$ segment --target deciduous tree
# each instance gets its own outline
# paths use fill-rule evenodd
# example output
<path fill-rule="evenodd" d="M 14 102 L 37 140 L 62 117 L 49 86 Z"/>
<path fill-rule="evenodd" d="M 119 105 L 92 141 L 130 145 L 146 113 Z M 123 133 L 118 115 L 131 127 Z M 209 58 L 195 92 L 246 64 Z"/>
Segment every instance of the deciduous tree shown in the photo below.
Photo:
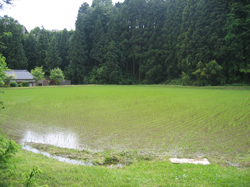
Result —
<path fill-rule="evenodd" d="M 50 77 L 52 80 L 53 81 L 59 84 L 60 84 L 61 81 L 64 80 L 65 77 L 61 69 L 59 68 L 54 68 L 56 69 L 52 69 L 50 72 Z"/>
<path fill-rule="evenodd" d="M 36 67 L 35 69 L 31 70 L 31 75 L 32 73 L 34 80 L 35 78 L 36 84 L 37 85 L 38 85 L 38 81 L 41 80 L 45 79 L 44 78 L 44 76 L 45 72 L 43 72 L 43 68 L 41 67 Z"/>

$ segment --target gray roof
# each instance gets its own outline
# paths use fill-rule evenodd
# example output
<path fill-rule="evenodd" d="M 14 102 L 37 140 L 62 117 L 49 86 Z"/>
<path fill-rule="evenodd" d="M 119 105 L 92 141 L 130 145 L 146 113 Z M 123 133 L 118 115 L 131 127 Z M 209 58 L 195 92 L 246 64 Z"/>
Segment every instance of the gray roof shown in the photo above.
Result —
<path fill-rule="evenodd" d="M 16 79 L 17 80 L 21 79 L 22 80 L 31 80 L 33 79 L 33 75 L 29 72 L 26 70 L 17 70 L 13 69 L 9 71 L 5 71 L 5 72 L 9 77 L 9 75 L 14 73 L 16 76 L 15 80 Z"/>

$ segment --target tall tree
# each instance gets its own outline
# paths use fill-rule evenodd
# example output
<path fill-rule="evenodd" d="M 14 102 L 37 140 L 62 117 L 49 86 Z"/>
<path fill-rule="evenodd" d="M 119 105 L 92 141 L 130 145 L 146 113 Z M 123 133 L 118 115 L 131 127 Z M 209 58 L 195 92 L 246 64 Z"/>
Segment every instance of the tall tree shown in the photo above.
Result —
<path fill-rule="evenodd" d="M 45 61 L 46 57 L 46 52 L 48 48 L 49 44 L 49 41 L 48 36 L 44 28 L 43 29 L 42 28 L 38 34 L 38 39 L 36 47 L 37 62 L 36 66 L 42 67 L 41 66 L 45 67 L 44 68 L 44 71 L 48 73 L 48 71 L 49 71 L 47 66 L 46 65 Z"/>
<path fill-rule="evenodd" d="M 45 58 L 46 67 L 47 67 L 49 71 L 55 68 L 60 66 L 62 61 L 62 60 L 59 56 L 59 52 L 57 47 L 57 43 L 55 37 L 53 37 L 50 43 L 47 51 L 46 52 L 46 60 Z"/>
<path fill-rule="evenodd" d="M 105 34 L 104 29 L 102 25 L 100 16 L 102 16 L 103 15 L 99 15 L 95 24 L 95 28 L 93 34 L 93 38 L 92 49 L 90 53 L 91 58 L 93 59 L 94 65 L 98 65 L 104 63 L 104 49 L 106 33 Z M 98 8 L 100 7 L 99 5 Z"/>
<path fill-rule="evenodd" d="M 241 0 L 233 1 L 231 0 L 229 5 L 230 11 L 228 15 L 226 26 L 227 34 L 225 38 L 226 44 L 227 56 L 225 64 L 224 64 L 228 78 L 230 83 L 239 82 L 244 77 L 246 81 L 250 81 L 249 76 L 245 71 L 239 71 L 241 70 L 245 70 L 249 69 L 250 65 L 250 56 L 249 52 L 250 48 L 250 43 L 249 39 L 250 35 L 250 29 L 249 31 L 250 25 L 250 0 Z"/>
<path fill-rule="evenodd" d="M 114 15 L 110 20 L 108 24 L 108 28 L 105 46 L 104 49 L 104 54 L 105 52 L 104 59 L 104 64 L 102 64 L 103 67 L 104 65 L 106 69 L 105 73 L 107 74 L 103 77 L 107 77 L 107 82 L 110 83 L 118 83 L 118 77 L 120 70 L 121 72 L 121 67 L 120 67 L 124 61 L 124 57 L 119 48 L 120 48 L 118 45 L 118 40 L 117 25 L 118 25 L 117 21 L 118 21 Z"/>
<path fill-rule="evenodd" d="M 162 37 L 162 31 L 164 20 L 164 16 L 166 9 L 166 3 L 160 0 L 155 0 L 148 2 L 148 4 L 146 18 L 146 23 L 144 26 L 143 38 L 144 42 L 143 49 L 144 52 L 142 58 L 143 59 L 142 64 L 140 68 L 140 72 L 143 73 L 145 78 L 145 82 L 150 83 L 158 83 L 162 81 L 164 81 L 166 73 L 164 71 L 164 59 L 162 56 L 162 44 L 163 46 Z"/>
<path fill-rule="evenodd" d="M 65 69 L 69 64 L 69 60 L 67 59 L 68 55 L 69 45 L 68 39 L 69 41 L 69 34 L 67 30 L 68 29 L 64 29 L 61 34 L 59 39 L 58 48 L 62 62 L 60 66 L 60 68 L 61 68 L 63 72 Z"/>
<path fill-rule="evenodd" d="M 26 69 L 28 66 L 27 59 L 24 51 L 22 42 L 23 38 L 23 33 L 24 27 L 18 23 L 19 22 L 10 17 L 6 16 L 4 16 L 1 20 L 1 25 L 2 31 L 0 32 L 11 32 L 13 36 L 5 37 L 3 40 L 6 46 L 6 49 L 3 49 L 2 52 L 5 57 L 9 68 L 14 69 Z"/>
<path fill-rule="evenodd" d="M 191 50 L 194 45 L 193 34 L 195 30 L 195 17 L 196 5 L 197 1 L 195 0 L 186 0 L 186 5 L 183 11 L 182 16 L 181 33 L 178 37 L 178 50 L 177 54 L 178 60 L 178 68 L 183 71 L 188 69 L 189 73 L 193 72 L 194 69 L 195 71 L 195 65 L 196 65 L 193 60 L 193 56 L 191 54 Z"/>
<path fill-rule="evenodd" d="M 70 46 L 68 59 L 70 60 L 70 63 L 68 67 L 68 75 L 72 82 L 72 83 L 77 84 L 82 84 L 84 81 L 84 77 L 87 76 L 86 65 L 86 64 L 88 60 L 88 54 L 85 35 L 84 19 L 88 11 L 89 6 L 87 3 L 83 3 L 79 9 L 77 18 L 76 22 L 76 26 L 75 33 L 74 33 L 70 42 Z"/>
<path fill-rule="evenodd" d="M 36 65 L 37 61 L 36 50 L 36 45 L 37 41 L 36 40 L 32 34 L 28 34 L 28 38 L 25 40 L 24 45 L 24 49 L 26 56 L 28 60 L 28 69 L 30 72 L 32 68 L 33 70 L 37 64 Z"/>

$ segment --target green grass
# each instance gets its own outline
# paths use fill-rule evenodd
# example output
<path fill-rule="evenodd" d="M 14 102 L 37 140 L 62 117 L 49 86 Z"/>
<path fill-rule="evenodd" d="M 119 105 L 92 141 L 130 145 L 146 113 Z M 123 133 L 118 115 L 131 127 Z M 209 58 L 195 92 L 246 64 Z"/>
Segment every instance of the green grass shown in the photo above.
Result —
<path fill-rule="evenodd" d="M 16 175 L 10 179 L 13 186 L 21 186 L 22 182 L 23 174 L 29 173 L 29 170 L 35 165 L 39 167 L 43 172 L 43 173 L 34 177 L 38 185 L 45 185 L 62 187 L 65 186 L 133 186 L 202 186 L 204 187 L 217 186 L 250 186 L 249 169 L 240 169 L 233 167 L 224 167 L 212 164 L 207 166 L 187 164 L 173 164 L 168 161 L 160 162 L 151 161 L 137 163 L 121 169 L 115 169 L 103 167 L 93 167 L 73 165 L 59 162 L 53 159 L 48 158 L 42 155 L 30 153 L 32 152 L 21 151 L 14 159 L 14 164 L 16 164 Z"/>
<path fill-rule="evenodd" d="M 169 156 L 206 157 L 223 157 L 227 160 L 235 161 L 245 166 L 249 166 L 250 144 L 250 92 L 249 87 L 211 87 L 199 88 L 195 87 L 151 86 L 77 86 L 73 87 L 56 87 L 5 89 L 5 94 L 0 94 L 5 103 L 5 108 L 2 112 L 3 129 L 14 139 L 21 140 L 28 131 L 47 140 L 50 133 L 52 137 L 51 142 L 55 139 L 66 139 L 56 134 L 61 133 L 69 136 L 67 141 L 75 140 L 72 144 L 77 148 L 95 150 L 145 150 L 165 154 Z"/>

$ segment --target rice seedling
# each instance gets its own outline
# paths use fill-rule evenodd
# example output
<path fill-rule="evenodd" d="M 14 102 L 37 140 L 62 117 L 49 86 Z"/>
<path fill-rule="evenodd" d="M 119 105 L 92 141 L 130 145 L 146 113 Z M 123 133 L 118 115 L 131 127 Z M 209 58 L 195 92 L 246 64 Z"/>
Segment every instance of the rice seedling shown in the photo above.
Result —
<path fill-rule="evenodd" d="M 73 86 L 71 87 L 41 87 L 21 89 L 5 89 L 6 94 L 2 94 L 1 99 L 5 101 L 5 109 L 1 114 L 2 127 L 7 133 L 18 141 L 34 141 L 37 143 L 50 143 L 56 145 L 79 149 L 102 150 L 110 149 L 125 150 L 148 150 L 156 152 L 167 152 L 176 156 L 193 155 L 200 155 L 213 156 L 218 154 L 225 155 L 231 159 L 236 159 L 241 154 L 249 155 L 250 127 L 250 92 L 248 88 L 244 90 L 234 89 L 220 87 L 215 89 L 214 87 L 206 88 L 179 87 L 167 86 Z M 27 138 L 27 131 L 34 134 L 32 139 Z"/>

